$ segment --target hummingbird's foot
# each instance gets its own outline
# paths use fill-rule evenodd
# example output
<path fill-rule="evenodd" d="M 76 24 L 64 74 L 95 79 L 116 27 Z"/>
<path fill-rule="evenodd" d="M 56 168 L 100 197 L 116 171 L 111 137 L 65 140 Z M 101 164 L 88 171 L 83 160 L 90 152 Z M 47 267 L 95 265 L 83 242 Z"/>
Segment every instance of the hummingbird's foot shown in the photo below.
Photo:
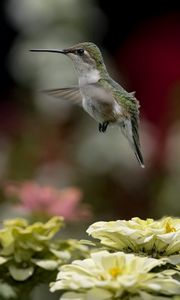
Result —
<path fill-rule="evenodd" d="M 101 123 L 103 124 L 99 123 L 99 132 L 105 132 L 109 124 L 109 122 L 107 121 L 105 122 Z"/>
<path fill-rule="evenodd" d="M 99 123 L 99 132 L 102 132 L 102 125 L 103 124 Z"/>

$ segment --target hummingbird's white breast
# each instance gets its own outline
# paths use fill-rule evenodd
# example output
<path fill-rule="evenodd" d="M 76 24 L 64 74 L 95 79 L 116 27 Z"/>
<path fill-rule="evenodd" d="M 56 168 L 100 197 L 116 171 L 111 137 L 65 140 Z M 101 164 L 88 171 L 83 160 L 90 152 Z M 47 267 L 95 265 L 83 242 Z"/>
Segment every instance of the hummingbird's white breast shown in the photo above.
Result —
<path fill-rule="evenodd" d="M 90 84 L 97 83 L 99 81 L 100 77 L 99 71 L 96 69 L 89 69 L 88 73 L 87 70 L 87 68 L 85 71 L 81 70 L 81 72 L 79 78 L 79 86 L 81 87 L 85 85 Z"/>
<path fill-rule="evenodd" d="M 107 121 L 115 122 L 120 116 L 122 111 L 120 105 L 115 101 L 111 92 L 106 90 L 99 82 L 101 78 L 99 70 L 93 66 L 85 63 L 75 65 L 78 72 L 79 80 L 79 86 L 82 97 L 82 105 L 85 111 L 92 117 L 97 121 L 101 123 Z"/>

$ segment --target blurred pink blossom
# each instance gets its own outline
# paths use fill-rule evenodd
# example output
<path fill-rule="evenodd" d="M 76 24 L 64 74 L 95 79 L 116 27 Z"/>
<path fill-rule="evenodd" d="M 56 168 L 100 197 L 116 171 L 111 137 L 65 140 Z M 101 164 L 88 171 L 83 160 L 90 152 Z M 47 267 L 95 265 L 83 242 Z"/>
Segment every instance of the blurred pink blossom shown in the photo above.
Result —
<path fill-rule="evenodd" d="M 42 186 L 32 181 L 27 181 L 21 184 L 9 184 L 5 186 L 5 194 L 9 197 L 14 196 L 18 198 L 22 203 L 18 206 L 21 210 L 35 214 L 39 213 L 42 214 L 49 215 L 47 216 L 58 215 L 63 216 L 67 220 L 73 220 L 86 219 L 91 217 L 91 213 L 90 208 L 87 204 L 81 204 L 82 196 L 82 191 L 78 188 L 74 187 L 70 187 L 62 189 L 57 189 L 50 186 Z"/>

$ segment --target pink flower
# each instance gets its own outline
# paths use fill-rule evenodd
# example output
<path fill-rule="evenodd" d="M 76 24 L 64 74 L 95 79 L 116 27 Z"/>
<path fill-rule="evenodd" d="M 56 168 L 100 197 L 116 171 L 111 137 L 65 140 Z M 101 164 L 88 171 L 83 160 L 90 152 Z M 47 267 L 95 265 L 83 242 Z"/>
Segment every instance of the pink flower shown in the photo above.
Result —
<path fill-rule="evenodd" d="M 22 203 L 17 207 L 25 211 L 36 214 L 38 213 L 43 214 L 50 216 L 55 215 L 59 215 L 63 216 L 67 220 L 71 220 L 86 219 L 91 216 L 90 208 L 85 204 L 80 204 L 82 197 L 82 192 L 79 188 L 73 187 L 66 188 L 59 190 L 49 186 L 41 186 L 34 182 L 28 181 L 21 184 L 10 184 L 6 185 L 5 190 L 5 194 L 8 196 L 16 196 Z"/>

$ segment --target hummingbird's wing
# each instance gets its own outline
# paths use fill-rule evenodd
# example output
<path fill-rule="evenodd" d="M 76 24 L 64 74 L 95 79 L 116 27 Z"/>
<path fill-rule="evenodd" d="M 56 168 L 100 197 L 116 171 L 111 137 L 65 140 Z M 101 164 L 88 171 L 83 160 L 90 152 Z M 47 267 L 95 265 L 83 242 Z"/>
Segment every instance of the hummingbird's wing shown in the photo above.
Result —
<path fill-rule="evenodd" d="M 123 133 L 128 140 L 130 145 L 134 152 L 137 159 L 142 167 L 144 168 L 144 162 L 142 154 L 140 148 L 140 143 L 138 130 L 139 124 L 139 108 L 140 106 L 138 100 L 135 98 L 134 93 L 129 93 L 123 89 L 119 90 L 115 89 L 113 93 L 115 100 L 119 103 L 122 108 L 123 112 L 123 120 L 121 124 L 121 128 Z"/>
<path fill-rule="evenodd" d="M 73 102 L 71 103 L 82 105 L 82 98 L 78 87 L 71 87 L 69 88 L 60 88 L 47 90 L 43 90 L 43 92 L 49 95 L 57 98 L 61 98 L 63 100 L 67 100 Z"/>

